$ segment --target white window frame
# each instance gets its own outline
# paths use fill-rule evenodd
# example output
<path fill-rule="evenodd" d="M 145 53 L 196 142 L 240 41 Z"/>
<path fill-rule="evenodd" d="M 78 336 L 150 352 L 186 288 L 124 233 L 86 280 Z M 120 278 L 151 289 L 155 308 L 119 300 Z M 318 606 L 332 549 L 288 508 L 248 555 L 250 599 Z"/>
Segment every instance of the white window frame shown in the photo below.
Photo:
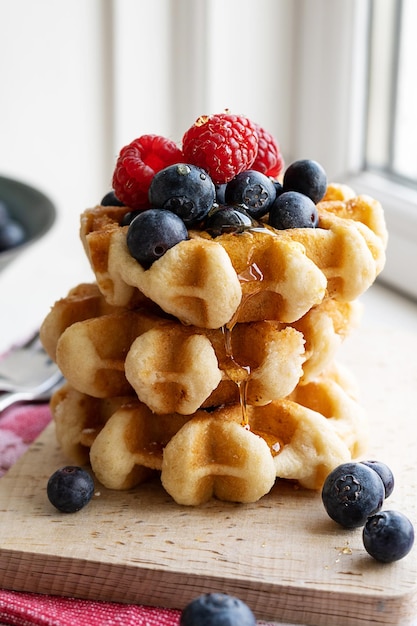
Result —
<path fill-rule="evenodd" d="M 293 146 L 294 155 L 316 154 L 336 178 L 350 185 L 359 193 L 366 193 L 379 200 L 384 208 L 389 234 L 386 265 L 380 277 L 381 281 L 413 298 L 417 298 L 417 279 L 415 269 L 417 265 L 417 191 L 404 185 L 394 182 L 381 174 L 367 172 L 363 167 L 364 159 L 365 106 L 367 94 L 367 63 L 370 9 L 370 2 L 366 0 L 343 1 L 334 3 L 330 0 L 317 0 L 313 3 L 303 0 L 297 3 L 298 23 L 301 29 L 298 74 L 299 111 L 294 111 L 295 118 L 299 120 Z M 313 92 L 313 105 L 306 108 L 302 105 Z M 317 85 L 317 60 L 321 59 L 320 78 Z M 311 125 L 315 125 L 315 133 L 308 132 Z M 316 44 L 318 35 L 322 45 Z"/>

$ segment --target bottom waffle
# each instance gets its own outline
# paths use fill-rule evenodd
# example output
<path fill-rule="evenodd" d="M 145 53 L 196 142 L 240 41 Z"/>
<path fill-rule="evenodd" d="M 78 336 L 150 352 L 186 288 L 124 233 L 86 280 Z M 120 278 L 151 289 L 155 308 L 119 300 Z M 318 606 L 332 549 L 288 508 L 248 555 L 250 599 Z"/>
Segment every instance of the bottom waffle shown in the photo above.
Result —
<path fill-rule="evenodd" d="M 67 385 L 57 392 L 51 402 L 59 442 L 65 454 L 77 463 L 90 462 L 97 479 L 106 487 L 113 489 L 128 489 L 140 484 L 156 471 L 160 473 L 162 485 L 178 504 L 199 505 L 213 497 L 233 502 L 254 502 L 270 491 L 277 477 L 297 481 L 301 486 L 311 489 L 319 489 L 328 473 L 337 465 L 364 454 L 367 430 L 364 413 L 352 395 L 350 385 L 337 367 L 331 372 L 295 389 L 289 397 L 263 406 L 247 406 L 245 412 L 239 403 L 224 406 L 211 411 L 199 410 L 190 416 L 176 414 L 154 415 L 146 405 L 130 397 L 106 399 L 91 398 Z"/>

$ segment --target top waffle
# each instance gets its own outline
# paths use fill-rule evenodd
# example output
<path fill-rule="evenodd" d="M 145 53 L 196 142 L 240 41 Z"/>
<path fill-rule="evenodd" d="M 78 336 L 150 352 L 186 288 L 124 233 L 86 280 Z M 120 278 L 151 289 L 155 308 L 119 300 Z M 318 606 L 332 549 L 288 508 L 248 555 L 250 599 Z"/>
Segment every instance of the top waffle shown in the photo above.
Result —
<path fill-rule="evenodd" d="M 318 227 L 278 230 L 266 225 L 237 234 L 223 234 L 213 239 L 206 231 L 189 230 L 189 238 L 177 244 L 146 269 L 130 255 L 126 242 L 127 226 L 120 225 L 127 208 L 98 206 L 83 213 L 81 219 L 81 238 L 101 291 L 108 303 L 114 306 L 133 307 L 145 299 L 152 300 L 168 313 L 185 323 L 205 328 L 219 328 L 227 324 L 268 319 L 288 323 L 296 321 L 328 296 L 341 301 L 352 301 L 362 294 L 373 282 L 384 266 L 387 237 L 382 208 L 378 202 L 367 196 L 356 196 L 349 188 L 330 185 L 325 197 L 317 206 L 319 217 Z"/>

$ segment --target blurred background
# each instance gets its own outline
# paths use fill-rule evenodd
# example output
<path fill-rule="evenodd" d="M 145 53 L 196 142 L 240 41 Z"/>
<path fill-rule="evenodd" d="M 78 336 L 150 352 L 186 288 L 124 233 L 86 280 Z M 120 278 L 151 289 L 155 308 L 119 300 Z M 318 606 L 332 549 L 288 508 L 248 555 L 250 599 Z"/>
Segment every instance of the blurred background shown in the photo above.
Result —
<path fill-rule="evenodd" d="M 0 175 L 22 180 L 48 195 L 57 207 L 58 217 L 50 233 L 0 274 L 0 327 L 6 344 L 5 324 L 12 320 L 17 332 L 42 319 L 52 302 L 82 280 L 93 280 L 78 238 L 79 215 L 84 208 L 96 205 L 111 187 L 112 172 L 120 148 L 143 133 L 159 133 L 180 142 L 183 134 L 199 115 L 229 110 L 246 115 L 269 130 L 278 140 L 287 164 L 297 158 L 313 158 L 322 163 L 331 179 L 350 183 L 359 192 L 366 191 L 384 203 L 390 234 L 388 262 L 381 278 L 384 284 L 411 298 L 417 298 L 417 133 L 416 44 L 417 4 L 412 0 L 171 0 L 74 0 L 65 3 L 52 0 L 0 0 L 0 78 L 2 88 L 0 106 Z"/>

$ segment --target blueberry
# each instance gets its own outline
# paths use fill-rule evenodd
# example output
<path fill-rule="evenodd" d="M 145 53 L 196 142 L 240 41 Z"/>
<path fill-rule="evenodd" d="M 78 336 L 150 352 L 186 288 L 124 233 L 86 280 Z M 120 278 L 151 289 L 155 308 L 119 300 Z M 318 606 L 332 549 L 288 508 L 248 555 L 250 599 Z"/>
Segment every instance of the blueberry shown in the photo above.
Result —
<path fill-rule="evenodd" d="M 181 614 L 179 626 L 256 626 L 256 620 L 254 615 L 250 609 L 244 602 L 237 598 L 224 593 L 208 593 L 200 596 L 191 601 L 184 609 Z"/>
<path fill-rule="evenodd" d="M 137 209 L 139 210 L 134 210 L 126 212 L 123 216 L 121 222 L 121 226 L 125 226 L 130 225 L 130 224 L 137 215 L 143 211 L 143 209 Z"/>
<path fill-rule="evenodd" d="M 22 225 L 12 218 L 8 206 L 4 201 L 0 200 L 0 252 L 13 248 L 23 243 L 26 238 L 26 234 Z"/>
<path fill-rule="evenodd" d="M 224 205 L 208 216 L 205 226 L 205 229 L 213 238 L 225 233 L 240 233 L 248 229 L 258 226 L 257 222 L 249 215 L 243 207 L 233 207 Z"/>
<path fill-rule="evenodd" d="M 100 204 L 103 206 L 124 206 L 124 205 L 116 196 L 114 190 L 111 190 L 103 197 Z"/>
<path fill-rule="evenodd" d="M 225 196 L 226 184 L 227 183 L 222 183 L 224 184 L 215 184 L 215 188 L 216 196 L 215 200 L 218 205 L 221 205 L 226 204 Z"/>
<path fill-rule="evenodd" d="M 81 509 L 90 502 L 94 492 L 94 482 L 90 474 L 80 467 L 74 466 L 66 466 L 54 472 L 49 479 L 47 485 L 47 496 L 52 505 L 62 512 L 67 513 L 72 513 Z"/>
<path fill-rule="evenodd" d="M 227 183 L 225 191 L 225 202 L 228 204 L 243 204 L 250 215 L 255 218 L 260 218 L 268 212 L 270 206 L 275 199 L 276 195 L 276 191 L 273 181 L 262 173 L 255 170 L 247 170 L 240 173 Z"/>
<path fill-rule="evenodd" d="M 325 171 L 321 165 L 313 160 L 307 159 L 303 159 L 294 162 L 286 169 L 283 180 L 283 185 L 284 191 L 297 191 L 306 195 L 315 203 L 319 202 L 323 197 L 326 191 L 327 185 L 327 176 Z"/>
<path fill-rule="evenodd" d="M 140 212 L 133 220 L 128 228 L 127 237 L 127 244 L 130 254 L 142 265 L 147 268 L 156 260 L 160 258 L 166 251 L 178 243 L 188 238 L 188 232 L 186 226 L 179 216 L 167 210 L 154 208 Z"/>
<path fill-rule="evenodd" d="M 367 520 L 362 533 L 364 546 L 366 550 L 372 557 L 381 562 L 388 563 L 396 561 L 403 558 L 409 553 L 413 546 L 414 540 L 414 529 L 410 520 L 403 514 L 396 511 L 391 510 L 384 511 L 372 516 Z"/>
<path fill-rule="evenodd" d="M 273 227 L 280 230 L 284 229 L 299 228 L 315 228 L 318 224 L 318 214 L 317 209 L 313 201 L 305 195 L 294 191 L 289 192 L 285 192 L 278 196 L 271 206 L 269 213 L 269 224 Z"/>
<path fill-rule="evenodd" d="M 322 489 L 322 501 L 329 516 L 343 527 L 352 528 L 363 526 L 368 517 L 378 512 L 383 504 L 385 493 L 384 485 L 378 473 L 364 464 L 351 462 L 339 465 L 327 476 Z"/>
<path fill-rule="evenodd" d="M 14 220 L 9 218 L 5 223 L 0 226 L 0 252 L 13 248 L 21 244 L 25 241 L 25 232 L 23 228 L 19 223 Z"/>
<path fill-rule="evenodd" d="M 389 497 L 393 491 L 394 487 L 394 477 L 392 472 L 390 468 L 386 464 L 379 461 L 373 460 L 367 460 L 361 462 L 366 465 L 372 469 L 377 472 L 383 482 L 385 490 L 385 498 Z"/>
<path fill-rule="evenodd" d="M 188 227 L 204 219 L 215 202 L 216 192 L 214 184 L 206 171 L 196 166 L 183 163 L 179 163 L 165 168 L 156 173 L 152 180 L 148 193 L 149 201 L 152 207 L 166 209 L 178 215 Z"/>
<path fill-rule="evenodd" d="M 283 187 L 281 183 L 275 180 L 273 180 L 273 183 L 275 188 L 276 198 L 281 195 L 284 191 Z"/>

